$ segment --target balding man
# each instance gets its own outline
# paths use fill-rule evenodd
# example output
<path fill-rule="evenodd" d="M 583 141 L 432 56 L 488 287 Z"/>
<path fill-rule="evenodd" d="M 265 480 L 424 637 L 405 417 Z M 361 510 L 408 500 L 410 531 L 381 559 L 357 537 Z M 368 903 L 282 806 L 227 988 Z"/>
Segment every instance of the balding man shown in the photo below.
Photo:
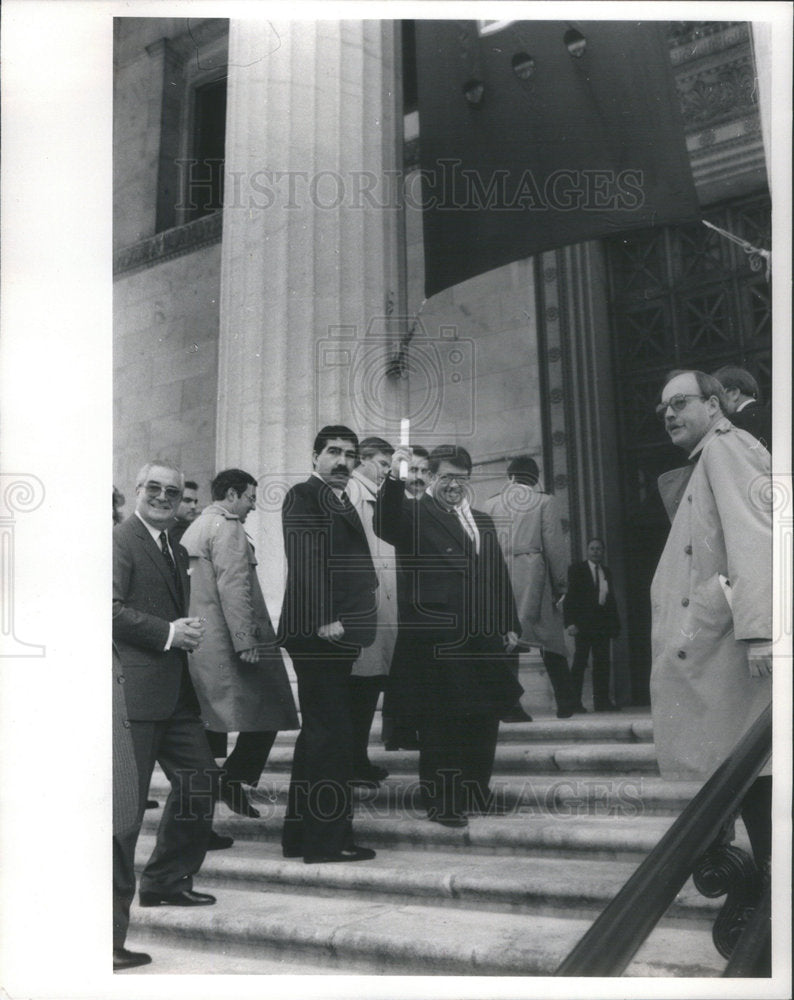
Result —
<path fill-rule="evenodd" d="M 687 454 L 688 466 L 660 476 L 659 490 L 673 524 L 652 583 L 652 653 L 651 696 L 657 757 L 663 778 L 708 779 L 770 702 L 772 691 L 772 522 L 769 484 L 771 455 L 749 433 L 733 426 L 722 411 L 722 385 L 713 377 L 698 371 L 673 371 L 666 378 L 657 410 L 670 440 Z M 771 769 L 769 764 L 745 797 L 740 809 L 758 866 L 766 865 L 771 853 Z"/>

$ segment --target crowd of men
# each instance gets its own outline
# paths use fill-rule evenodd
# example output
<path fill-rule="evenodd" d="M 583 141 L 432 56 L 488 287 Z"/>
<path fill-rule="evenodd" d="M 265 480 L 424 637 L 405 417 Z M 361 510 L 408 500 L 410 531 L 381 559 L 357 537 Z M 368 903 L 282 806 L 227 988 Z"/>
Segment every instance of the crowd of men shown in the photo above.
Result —
<path fill-rule="evenodd" d="M 555 497 L 538 490 L 539 468 L 529 455 L 510 460 L 504 487 L 479 510 L 472 505 L 472 458 L 461 445 L 395 447 L 380 437 L 359 438 L 350 427 L 329 424 L 315 436 L 308 477 L 287 491 L 281 512 L 287 573 L 280 621 L 273 626 L 257 579 L 257 555 L 243 525 L 256 504 L 257 479 L 243 469 L 222 469 L 211 483 L 212 502 L 199 513 L 198 486 L 164 459 L 145 464 L 137 477 L 135 511 L 124 521 L 118 512 L 125 499 L 114 489 L 113 655 L 114 691 L 114 969 L 129 969 L 151 960 L 124 947 L 135 888 L 134 854 L 155 761 L 171 782 L 154 849 L 140 876 L 140 905 L 212 906 L 216 898 L 192 887 L 207 851 L 234 843 L 211 829 L 217 800 L 244 817 L 260 816 L 247 790 L 257 785 L 278 731 L 298 729 L 281 841 L 284 856 L 310 864 L 372 860 L 376 851 L 355 841 L 352 787 L 378 785 L 389 773 L 368 758 L 369 734 L 382 690 L 384 747 L 417 749 L 421 803 L 429 822 L 466 828 L 470 816 L 497 813 L 490 783 L 500 722 L 532 721 L 519 699 L 518 652 L 538 647 L 554 693 L 559 719 L 588 711 L 582 703 L 584 675 L 592 656 L 594 711 L 619 711 L 610 691 L 610 642 L 621 630 L 613 584 L 600 537 L 588 538 L 586 559 L 570 566 Z M 741 429 L 742 393 L 754 388 L 733 370 L 722 370 L 723 381 L 696 371 L 673 371 L 664 382 L 657 411 L 672 442 L 687 452 L 688 464 L 659 481 L 673 525 L 652 586 L 653 633 L 652 706 L 659 767 L 665 777 L 709 777 L 771 698 L 771 511 L 759 483 L 770 474 L 769 428 Z M 745 798 L 741 811 L 759 867 L 767 864 L 771 851 L 771 779 L 765 771 Z M 288 652 L 297 680 L 300 722 L 296 711 L 281 649 Z M 572 668 L 568 666 L 566 635 L 576 644 Z M 229 754 L 228 734 L 239 734 Z"/>

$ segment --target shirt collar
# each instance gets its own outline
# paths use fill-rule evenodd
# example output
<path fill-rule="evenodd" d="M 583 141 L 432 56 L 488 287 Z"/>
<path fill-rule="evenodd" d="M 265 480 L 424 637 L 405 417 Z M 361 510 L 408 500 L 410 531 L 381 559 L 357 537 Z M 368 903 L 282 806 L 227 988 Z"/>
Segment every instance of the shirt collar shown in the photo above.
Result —
<path fill-rule="evenodd" d="M 337 498 L 341 500 L 343 490 L 337 487 L 329 485 L 317 472 L 313 470 L 311 475 L 319 480 L 332 491 Z"/>
<path fill-rule="evenodd" d="M 165 531 L 167 536 L 167 529 L 153 527 L 147 522 L 143 518 L 137 510 L 134 510 L 135 514 L 147 530 L 153 539 L 159 546 L 160 542 L 160 535 L 162 531 Z M 169 542 L 169 548 L 170 546 L 170 540 Z"/>

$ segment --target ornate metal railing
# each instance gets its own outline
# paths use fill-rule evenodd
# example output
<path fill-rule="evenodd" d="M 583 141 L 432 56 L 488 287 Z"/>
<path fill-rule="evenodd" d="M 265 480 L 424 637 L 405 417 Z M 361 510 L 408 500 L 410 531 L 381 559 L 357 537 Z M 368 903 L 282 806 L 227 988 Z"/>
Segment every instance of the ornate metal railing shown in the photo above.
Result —
<path fill-rule="evenodd" d="M 769 757 L 772 743 L 772 709 L 770 704 L 736 746 L 733 752 L 710 778 L 559 967 L 555 976 L 620 976 L 691 874 L 698 889 L 708 896 L 728 895 L 714 925 L 713 936 L 717 950 L 729 960 L 724 976 L 769 975 L 755 970 L 762 966 L 769 942 L 769 889 L 746 852 L 727 844 L 741 801 Z"/>

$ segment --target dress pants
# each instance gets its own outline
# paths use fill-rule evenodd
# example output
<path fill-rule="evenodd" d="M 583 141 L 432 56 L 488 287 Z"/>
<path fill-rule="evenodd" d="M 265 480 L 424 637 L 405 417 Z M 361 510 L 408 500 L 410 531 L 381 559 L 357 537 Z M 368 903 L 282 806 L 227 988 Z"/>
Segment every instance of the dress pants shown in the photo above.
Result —
<path fill-rule="evenodd" d="M 239 782 L 252 786 L 256 786 L 260 778 L 277 735 L 277 731 L 243 731 L 238 733 L 234 750 L 227 757 L 227 733 L 207 730 L 208 743 L 213 756 L 217 758 L 226 757 L 223 767 L 223 774 L 226 782 Z"/>
<path fill-rule="evenodd" d="M 371 766 L 368 755 L 368 746 L 370 733 L 383 681 L 381 676 L 354 676 L 350 676 L 350 699 L 352 738 L 352 768 L 354 776 L 364 775 Z"/>
<path fill-rule="evenodd" d="M 573 710 L 579 706 L 581 701 L 581 684 L 578 689 L 569 669 L 566 657 L 559 653 L 546 650 L 542 654 L 543 662 L 553 689 L 558 711 L 565 713 Z"/>
<path fill-rule="evenodd" d="M 572 669 L 572 673 L 577 699 L 581 701 L 584 677 L 588 664 L 589 655 L 592 649 L 593 671 L 593 688 L 594 706 L 596 710 L 609 705 L 610 647 L 610 637 L 604 634 L 580 632 L 575 636 L 575 651 Z"/>
<path fill-rule="evenodd" d="M 196 712 L 194 695 L 184 679 L 179 701 L 171 717 L 161 721 L 129 721 L 138 774 L 139 811 L 135 826 L 125 835 L 113 838 L 113 925 L 114 947 L 123 946 L 129 922 L 130 905 L 135 891 L 134 855 L 155 760 L 160 764 L 171 784 L 171 791 L 165 804 L 154 849 L 141 875 L 140 884 L 141 891 L 168 894 L 192 888 L 192 875 L 200 869 L 205 856 L 210 833 L 214 804 L 217 798 L 219 770 L 210 752 L 202 723 Z"/>
<path fill-rule="evenodd" d="M 282 842 L 284 854 L 314 858 L 337 853 L 353 846 L 352 815 L 352 800 L 349 783 L 352 773 L 352 732 L 350 706 L 350 673 L 355 658 L 334 658 L 302 657 L 296 654 L 292 658 L 298 682 L 298 692 L 301 715 L 301 729 L 296 741 Z"/>
<path fill-rule="evenodd" d="M 500 718 L 494 714 L 477 714 L 454 717 L 423 718 L 419 724 L 420 755 L 419 760 L 419 778 L 428 815 L 432 817 L 453 818 L 461 816 L 470 810 L 487 808 L 491 794 L 489 785 L 493 768 Z"/>

